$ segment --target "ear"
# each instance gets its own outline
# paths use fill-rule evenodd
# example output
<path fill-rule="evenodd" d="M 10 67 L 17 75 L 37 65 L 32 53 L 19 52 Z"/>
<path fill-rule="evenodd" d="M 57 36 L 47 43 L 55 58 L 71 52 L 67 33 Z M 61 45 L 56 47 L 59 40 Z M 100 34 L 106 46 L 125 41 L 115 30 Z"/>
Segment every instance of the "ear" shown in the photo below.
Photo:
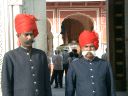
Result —
<path fill-rule="evenodd" d="M 17 37 L 21 36 L 19 35 L 21 34 L 16 34 Z"/>

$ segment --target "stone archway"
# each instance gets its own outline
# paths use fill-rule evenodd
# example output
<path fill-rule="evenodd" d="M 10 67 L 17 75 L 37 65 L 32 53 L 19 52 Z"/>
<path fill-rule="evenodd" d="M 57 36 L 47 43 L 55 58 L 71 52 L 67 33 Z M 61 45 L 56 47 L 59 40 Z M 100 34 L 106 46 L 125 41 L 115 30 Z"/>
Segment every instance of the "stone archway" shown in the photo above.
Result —
<path fill-rule="evenodd" d="M 92 31 L 94 28 L 94 24 L 92 18 L 84 14 L 80 13 L 75 13 L 77 14 L 73 14 L 66 17 L 63 21 L 61 27 L 61 31 L 63 42 L 64 44 L 62 45 L 67 46 L 69 47 L 69 51 L 71 51 L 73 49 L 77 49 L 77 50 L 79 54 L 80 50 L 78 43 L 78 39 L 79 35 L 83 30 L 87 30 Z"/>
<path fill-rule="evenodd" d="M 76 41 L 77 42 L 78 41 L 78 37 L 81 31 L 82 32 L 84 30 L 88 30 L 92 31 L 94 27 L 94 24 L 92 18 L 91 18 L 88 16 L 84 14 L 78 13 L 74 14 L 71 15 L 66 17 L 63 21 L 61 27 L 61 32 L 64 43 L 65 44 L 71 43 L 72 41 Z"/>

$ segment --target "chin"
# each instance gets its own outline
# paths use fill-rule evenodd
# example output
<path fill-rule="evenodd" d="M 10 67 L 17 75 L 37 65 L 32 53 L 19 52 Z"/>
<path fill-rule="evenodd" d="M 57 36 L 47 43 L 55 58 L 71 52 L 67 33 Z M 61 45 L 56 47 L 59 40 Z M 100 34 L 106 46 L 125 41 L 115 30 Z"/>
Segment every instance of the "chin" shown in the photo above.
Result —
<path fill-rule="evenodd" d="M 26 45 L 26 47 L 32 47 L 32 45 Z"/>
<path fill-rule="evenodd" d="M 91 54 L 87 54 L 86 57 L 89 58 L 93 58 L 95 56 Z"/>
<path fill-rule="evenodd" d="M 87 56 L 95 56 L 91 53 L 88 53 Z"/>

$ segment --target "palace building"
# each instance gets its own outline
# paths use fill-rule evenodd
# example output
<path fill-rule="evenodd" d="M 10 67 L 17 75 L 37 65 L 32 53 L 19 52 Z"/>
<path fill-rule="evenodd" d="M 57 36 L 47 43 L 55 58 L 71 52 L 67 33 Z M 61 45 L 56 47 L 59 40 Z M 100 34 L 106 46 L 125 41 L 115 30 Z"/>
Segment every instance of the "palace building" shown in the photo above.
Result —
<path fill-rule="evenodd" d="M 68 47 L 70 52 L 71 48 L 78 48 L 78 43 L 77 45 L 79 33 L 83 30 L 95 30 L 99 35 L 99 43 L 100 45 L 98 50 L 97 51 L 97 56 L 101 57 L 101 56 L 105 51 L 106 47 L 108 48 L 109 60 L 112 65 L 116 87 L 116 91 L 119 92 L 125 92 L 125 94 L 128 90 L 128 35 L 128 5 L 128 0 L 45 0 L 1 0 L 0 3 L 0 72 L 2 68 L 2 62 L 4 54 L 4 53 L 17 47 L 17 40 L 16 33 L 14 27 L 14 20 L 15 16 L 19 13 L 29 13 L 34 15 L 38 18 L 37 25 L 39 31 L 39 35 L 36 39 L 36 42 L 34 43 L 34 47 L 44 50 L 49 56 L 52 55 L 53 51 L 57 48 L 64 47 Z"/>

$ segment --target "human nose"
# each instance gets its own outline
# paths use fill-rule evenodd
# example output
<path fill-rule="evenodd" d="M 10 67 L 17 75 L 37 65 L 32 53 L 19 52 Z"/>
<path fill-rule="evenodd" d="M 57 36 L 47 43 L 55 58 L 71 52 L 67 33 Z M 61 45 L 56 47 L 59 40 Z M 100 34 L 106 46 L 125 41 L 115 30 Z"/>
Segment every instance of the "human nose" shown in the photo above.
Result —
<path fill-rule="evenodd" d="M 87 48 L 88 52 L 89 51 L 92 49 L 89 45 Z"/>
<path fill-rule="evenodd" d="M 31 34 L 27 35 L 27 39 L 33 39 L 33 35 L 29 35 Z"/>

